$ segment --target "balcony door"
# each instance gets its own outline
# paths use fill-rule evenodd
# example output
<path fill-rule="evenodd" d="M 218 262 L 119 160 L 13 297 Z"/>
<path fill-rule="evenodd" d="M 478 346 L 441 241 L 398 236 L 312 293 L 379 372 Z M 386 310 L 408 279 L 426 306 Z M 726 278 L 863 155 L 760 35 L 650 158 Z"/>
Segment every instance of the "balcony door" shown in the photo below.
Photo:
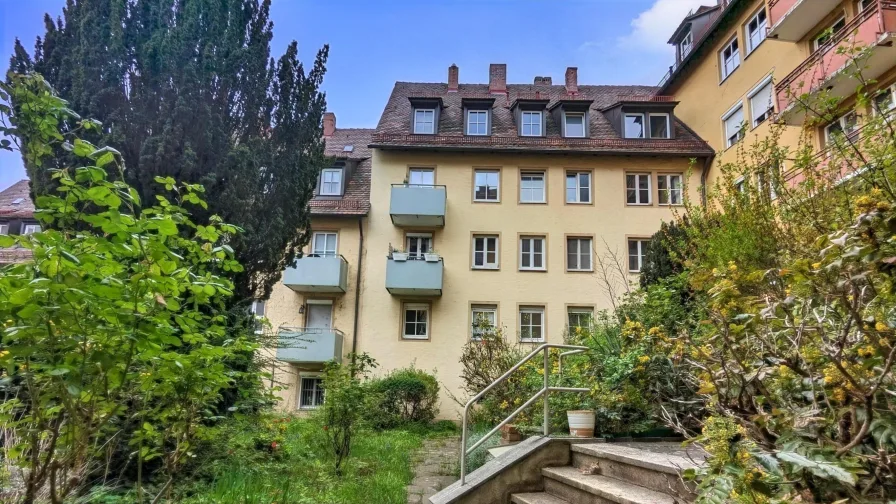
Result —
<path fill-rule="evenodd" d="M 315 303 L 307 305 L 307 319 L 306 324 L 308 329 L 322 330 L 331 328 L 332 320 L 332 304 L 321 304 Z"/>
<path fill-rule="evenodd" d="M 313 234 L 312 245 L 312 257 L 331 257 L 336 256 L 337 248 L 337 233 L 333 232 L 316 232 Z"/>
<path fill-rule="evenodd" d="M 423 259 L 423 255 L 430 252 L 432 249 L 432 234 L 415 233 L 417 234 L 407 234 L 407 251 L 411 259 Z"/>

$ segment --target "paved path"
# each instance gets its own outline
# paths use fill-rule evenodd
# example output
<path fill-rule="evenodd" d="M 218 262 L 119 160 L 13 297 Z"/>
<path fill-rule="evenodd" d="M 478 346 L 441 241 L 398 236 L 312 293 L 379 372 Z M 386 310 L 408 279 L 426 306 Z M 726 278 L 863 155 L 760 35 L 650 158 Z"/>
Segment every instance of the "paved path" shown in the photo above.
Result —
<path fill-rule="evenodd" d="M 460 439 L 455 437 L 428 439 L 424 441 L 423 447 L 417 452 L 413 458 L 415 478 L 407 488 L 408 496 L 408 504 L 429 504 L 429 498 L 458 479 L 459 467 L 458 463 Z"/>

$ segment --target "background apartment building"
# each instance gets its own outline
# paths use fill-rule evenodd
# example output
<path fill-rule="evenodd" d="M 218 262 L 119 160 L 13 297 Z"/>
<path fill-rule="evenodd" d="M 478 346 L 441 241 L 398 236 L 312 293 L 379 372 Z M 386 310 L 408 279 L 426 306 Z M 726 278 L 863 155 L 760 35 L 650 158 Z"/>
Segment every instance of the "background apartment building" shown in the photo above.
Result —
<path fill-rule="evenodd" d="M 40 224 L 34 217 L 35 207 L 31 199 L 29 182 L 26 178 L 14 184 L 0 192 L 0 235 L 25 235 L 39 232 L 41 228 Z M 32 251 L 17 246 L 0 248 L 0 266 L 27 261 L 32 258 Z"/>
<path fill-rule="evenodd" d="M 870 47 L 863 76 L 876 82 L 873 87 L 877 105 L 882 110 L 892 110 L 896 104 L 896 49 L 893 44 L 896 33 L 896 2 L 888 0 L 721 0 L 717 5 L 701 7 L 686 17 L 668 42 L 676 47 L 676 60 L 660 85 L 660 93 L 673 96 L 680 104 L 677 108 L 677 116 L 720 153 L 714 165 L 735 160 L 737 146 L 743 141 L 750 143 L 767 136 L 771 122 L 787 125 L 780 140 L 785 145 L 796 147 L 803 137 L 821 153 L 832 133 L 839 131 L 849 133 L 859 128 L 863 116 L 872 110 L 856 110 L 855 94 L 857 85 L 846 66 L 849 58 L 837 50 L 854 44 Z M 815 94 L 823 90 L 843 99 L 841 116 L 826 124 L 808 124 L 805 115 L 793 102 L 793 97 L 806 93 Z M 709 170 L 708 179 L 711 184 L 719 174 L 718 170 Z"/>

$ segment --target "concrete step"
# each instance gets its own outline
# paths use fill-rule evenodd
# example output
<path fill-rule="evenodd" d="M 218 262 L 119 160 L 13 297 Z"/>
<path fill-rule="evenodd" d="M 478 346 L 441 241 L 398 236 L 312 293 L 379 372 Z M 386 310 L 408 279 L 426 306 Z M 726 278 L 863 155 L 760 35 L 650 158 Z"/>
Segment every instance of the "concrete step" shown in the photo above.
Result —
<path fill-rule="evenodd" d="M 569 504 L 568 502 L 550 494 L 543 492 L 538 492 L 536 493 L 520 493 L 511 495 L 511 502 L 515 504 Z"/>
<path fill-rule="evenodd" d="M 659 492 L 617 479 L 601 475 L 584 474 L 576 467 L 567 466 L 542 469 L 546 492 L 574 504 L 680 504 L 686 501 L 664 493 Z"/>
<path fill-rule="evenodd" d="M 679 475 L 683 470 L 696 467 L 701 453 L 695 451 L 693 459 L 678 454 L 684 452 L 679 445 L 670 443 L 666 446 L 652 445 L 650 450 L 631 446 L 609 443 L 583 444 L 572 446 L 573 466 L 580 469 L 588 469 L 592 473 L 629 482 L 652 490 L 680 497 L 686 501 L 693 501 L 696 497 L 693 484 L 684 482 Z"/>

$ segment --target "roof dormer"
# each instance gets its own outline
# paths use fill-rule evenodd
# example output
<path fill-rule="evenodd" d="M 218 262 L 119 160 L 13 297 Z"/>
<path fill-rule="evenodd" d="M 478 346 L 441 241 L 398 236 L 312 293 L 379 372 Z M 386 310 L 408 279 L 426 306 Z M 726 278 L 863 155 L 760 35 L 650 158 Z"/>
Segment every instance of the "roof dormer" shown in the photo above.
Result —
<path fill-rule="evenodd" d="M 433 135 L 438 134 L 438 127 L 442 106 L 442 102 L 441 98 L 409 98 L 412 106 L 411 125 L 412 134 Z"/>
<path fill-rule="evenodd" d="M 659 96 L 650 96 L 641 98 L 632 97 L 621 100 L 613 106 L 603 111 L 605 116 L 620 136 L 626 139 L 652 139 L 657 140 L 674 138 L 674 107 L 678 104 L 669 97 Z"/>
<path fill-rule="evenodd" d="M 587 138 L 591 136 L 589 125 L 590 121 L 589 114 L 589 109 L 594 100 L 576 99 L 562 99 L 555 103 L 550 109 L 553 119 L 560 127 L 561 136 L 567 138 Z"/>
<path fill-rule="evenodd" d="M 546 117 L 545 110 L 550 100 L 537 98 L 531 99 L 521 98 L 514 101 L 511 108 L 515 122 L 517 126 L 519 136 L 526 137 L 542 137 L 546 135 Z"/>

